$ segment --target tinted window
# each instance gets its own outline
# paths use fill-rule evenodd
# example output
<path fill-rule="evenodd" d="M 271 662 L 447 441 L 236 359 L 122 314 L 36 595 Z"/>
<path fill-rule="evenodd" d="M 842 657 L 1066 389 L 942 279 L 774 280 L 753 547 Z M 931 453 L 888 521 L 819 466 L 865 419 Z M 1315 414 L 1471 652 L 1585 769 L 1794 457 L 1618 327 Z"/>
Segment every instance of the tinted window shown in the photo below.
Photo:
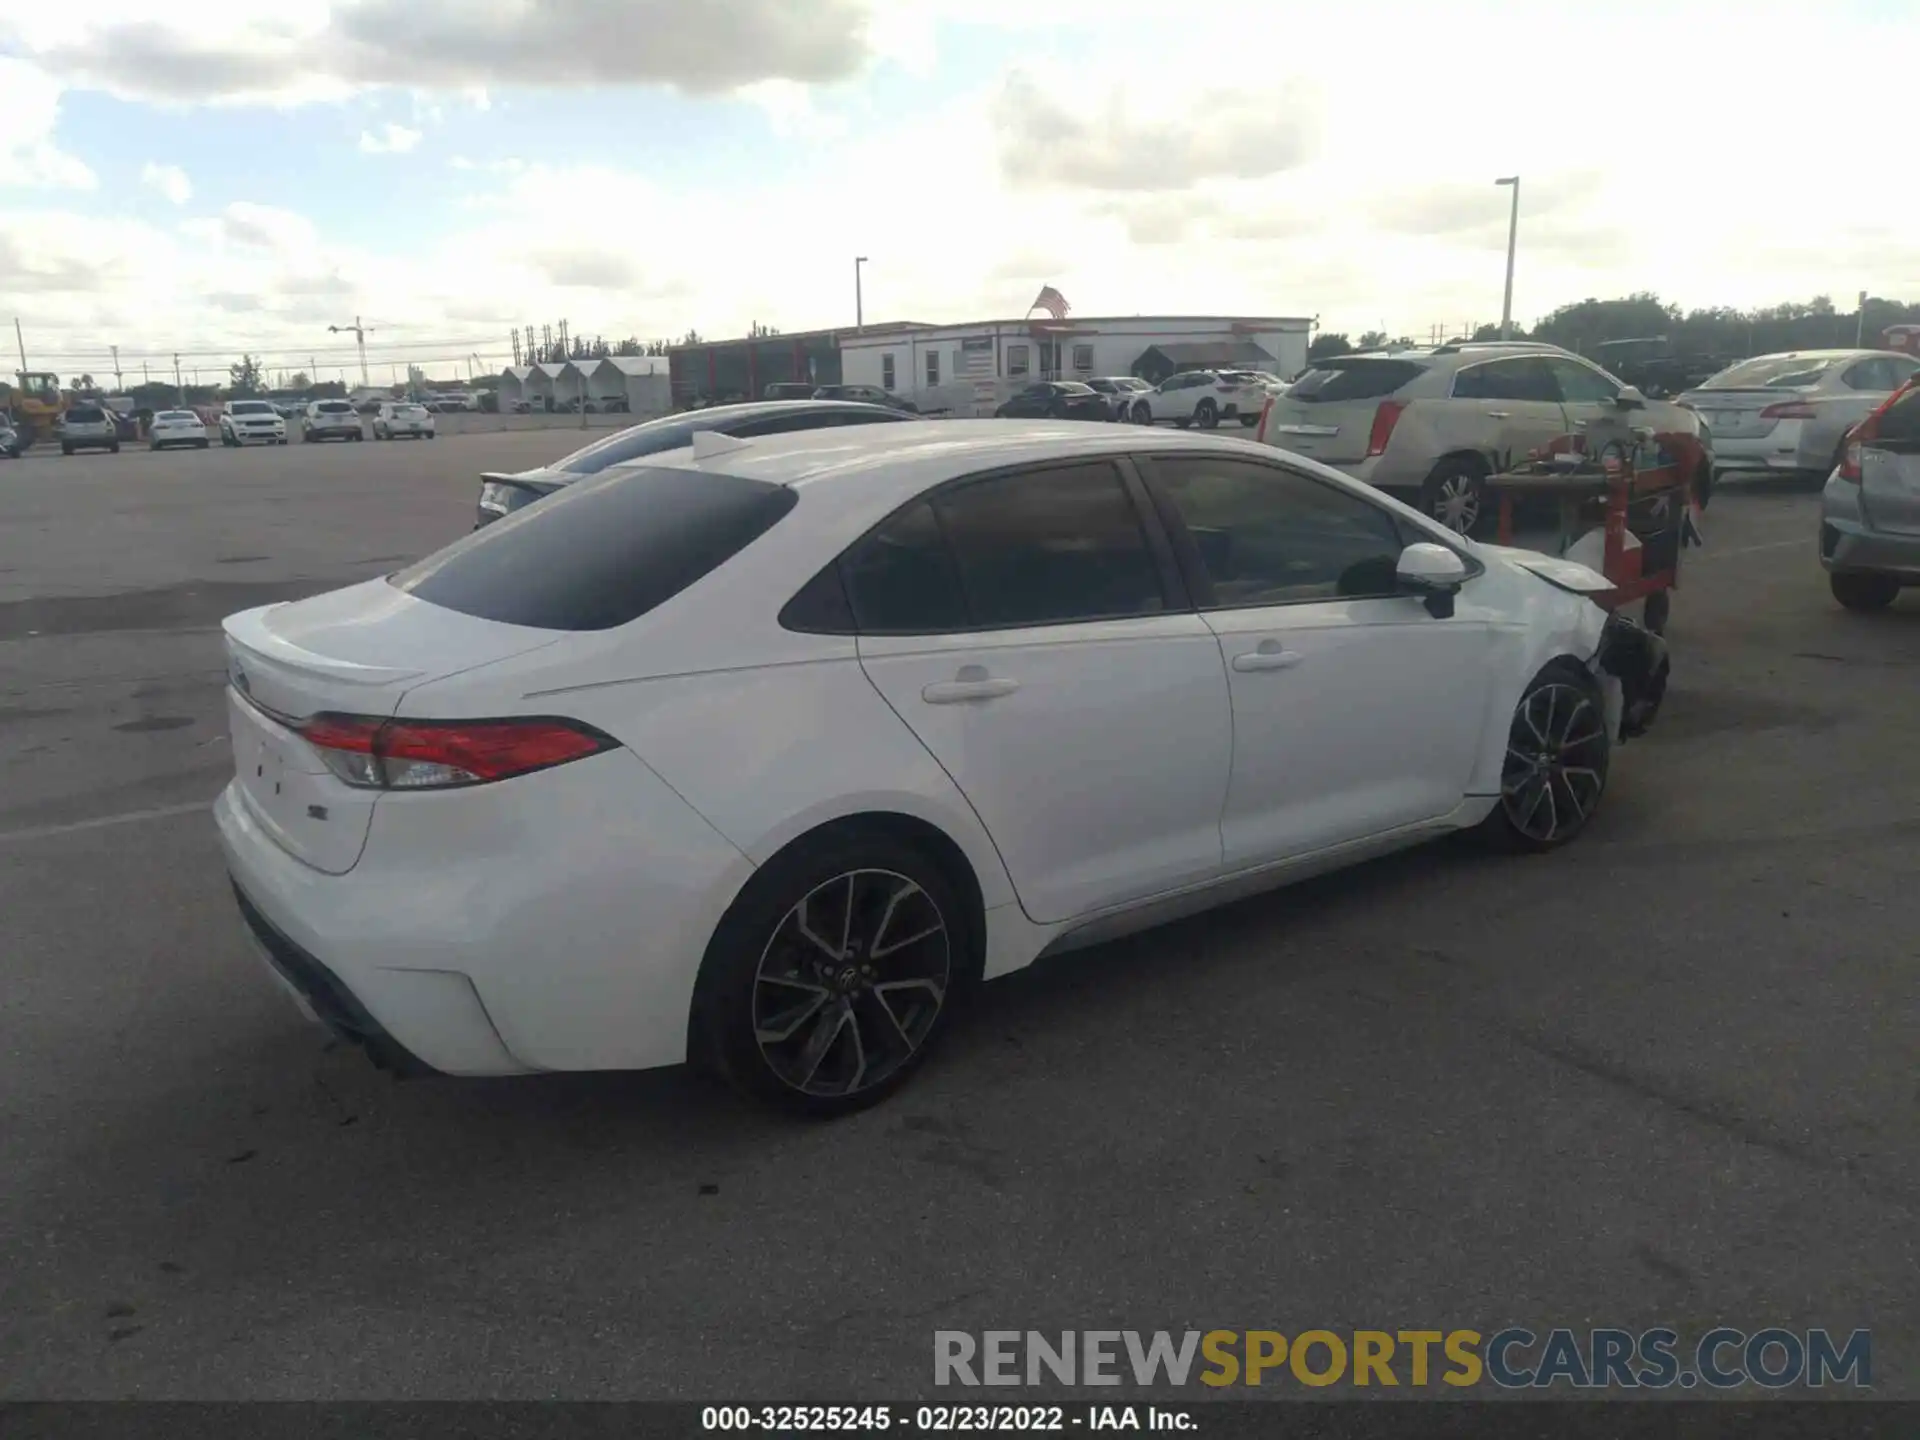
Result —
<path fill-rule="evenodd" d="M 1410 361 L 1377 359 L 1338 359 L 1318 363 L 1292 385 L 1288 399 L 1312 402 L 1331 402 L 1385 398 L 1393 394 L 1423 372 L 1423 367 Z"/>
<path fill-rule="evenodd" d="M 1197 457 L 1153 460 L 1152 475 L 1192 535 L 1216 606 L 1232 608 L 1394 593 L 1401 537 L 1390 515 L 1367 502 L 1309 478 L 1257 462 Z"/>
<path fill-rule="evenodd" d="M 894 517 L 855 548 L 843 566 L 845 588 L 857 625 L 865 632 L 927 632 L 965 628 L 966 611 L 959 583 L 931 505 L 923 501 Z"/>
<path fill-rule="evenodd" d="M 237 415 L 266 414 L 274 413 L 271 406 L 264 402 L 233 402 L 229 407 L 230 413 Z"/>
<path fill-rule="evenodd" d="M 1850 366 L 1843 376 L 1844 383 L 1855 390 L 1871 392 L 1889 392 L 1899 387 L 1906 377 L 1907 369 L 1883 357 L 1872 357 Z"/>
<path fill-rule="evenodd" d="M 1908 447 L 1920 443 L 1920 388 L 1905 391 L 1876 421 L 1876 443 L 1893 443 Z"/>
<path fill-rule="evenodd" d="M 1093 393 L 1090 386 L 1080 382 L 1060 382 L 1054 387 L 1059 393 L 1073 395 L 1082 395 Z"/>
<path fill-rule="evenodd" d="M 316 409 L 318 413 L 327 414 L 353 414 L 351 405 L 344 401 L 329 401 L 317 403 Z"/>
<path fill-rule="evenodd" d="M 695 432 L 712 429 L 720 423 L 711 419 L 669 417 L 630 428 L 577 451 L 551 468 L 572 475 L 595 475 L 614 465 L 689 445 Z"/>
<path fill-rule="evenodd" d="M 1618 395 L 1617 387 L 1606 377 L 1587 366 L 1566 360 L 1549 358 L 1544 363 L 1556 381 L 1561 398 L 1570 403 L 1611 403 Z"/>
<path fill-rule="evenodd" d="M 1462 370 L 1454 379 L 1453 398 L 1556 403 L 1561 397 L 1552 376 L 1542 361 L 1530 358 L 1494 361 Z"/>
<path fill-rule="evenodd" d="M 70 407 L 66 413 L 66 418 L 69 423 L 99 423 L 105 421 L 105 412 L 96 407 Z"/>
<path fill-rule="evenodd" d="M 904 420 L 905 416 L 893 411 L 821 410 L 807 410 L 775 415 L 753 423 L 730 428 L 730 433 L 740 438 L 753 438 L 855 424 Z"/>
<path fill-rule="evenodd" d="M 637 468 L 559 490 L 539 504 L 525 508 L 390 576 L 390 583 L 424 601 L 479 618 L 549 630 L 602 630 L 625 624 L 661 604 L 736 554 L 779 520 L 795 503 L 794 492 L 783 486 L 693 470 Z"/>
<path fill-rule="evenodd" d="M 1159 613 L 1166 604 L 1159 572 L 1134 505 L 1113 465 L 1103 461 L 1011 474 L 955 488 L 934 498 L 938 519 L 955 558 L 973 627 L 988 629 Z"/>

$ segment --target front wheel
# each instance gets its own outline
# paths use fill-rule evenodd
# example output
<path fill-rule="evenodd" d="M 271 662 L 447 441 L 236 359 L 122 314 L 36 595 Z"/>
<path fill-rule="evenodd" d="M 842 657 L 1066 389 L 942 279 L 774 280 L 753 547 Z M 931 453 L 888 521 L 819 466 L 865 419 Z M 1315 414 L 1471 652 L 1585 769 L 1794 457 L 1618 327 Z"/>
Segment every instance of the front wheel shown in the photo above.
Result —
<path fill-rule="evenodd" d="M 1574 839 L 1585 828 L 1604 796 L 1611 750 L 1604 699 L 1596 682 L 1572 662 L 1563 662 L 1547 668 L 1528 685 L 1509 724 L 1500 800 L 1481 828 L 1486 839 L 1500 849 L 1534 853 L 1555 849 Z"/>
<path fill-rule="evenodd" d="M 1202 399 L 1195 408 L 1193 421 L 1200 428 L 1210 430 L 1217 427 L 1219 420 L 1219 412 L 1215 402 L 1210 399 Z"/>
<path fill-rule="evenodd" d="M 1897 581 L 1883 574 L 1852 572 L 1835 572 L 1830 577 L 1830 589 L 1836 601 L 1846 609 L 1858 612 L 1872 612 L 1886 609 L 1896 598 L 1901 587 Z"/>
<path fill-rule="evenodd" d="M 698 1053 L 747 1096 L 791 1110 L 823 1118 L 871 1106 L 905 1082 L 943 1033 L 955 999 L 977 969 L 972 921 L 942 868 L 918 847 L 881 836 L 845 832 L 778 856 L 751 879 L 713 934 L 696 989 L 694 1020 Z"/>
<path fill-rule="evenodd" d="M 116 442 L 109 447 L 110 453 L 116 454 L 120 453 L 120 444 Z"/>
<path fill-rule="evenodd" d="M 210 440 L 203 438 L 195 442 L 195 448 L 204 450 L 210 448 Z"/>
<path fill-rule="evenodd" d="M 1154 423 L 1151 407 L 1147 402 L 1142 401 L 1135 404 L 1131 409 L 1130 416 L 1132 423 L 1143 426 L 1150 426 Z"/>

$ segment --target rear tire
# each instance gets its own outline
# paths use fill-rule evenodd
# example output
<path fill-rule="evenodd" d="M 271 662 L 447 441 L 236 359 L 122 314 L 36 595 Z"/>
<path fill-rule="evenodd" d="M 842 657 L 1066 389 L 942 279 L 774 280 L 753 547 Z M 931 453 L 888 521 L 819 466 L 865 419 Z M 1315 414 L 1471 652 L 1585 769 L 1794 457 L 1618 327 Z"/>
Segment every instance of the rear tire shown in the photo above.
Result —
<path fill-rule="evenodd" d="M 61 448 L 63 456 L 72 456 L 74 453 L 74 447 L 70 444 L 63 443 Z"/>
<path fill-rule="evenodd" d="M 746 1096 L 793 1112 L 823 1118 L 850 1113 L 878 1102 L 903 1085 L 944 1034 L 951 1013 L 978 972 L 978 949 L 970 913 L 942 867 L 919 847 L 888 837 L 850 830 L 822 835 L 774 858 L 751 878 L 715 929 L 696 986 L 691 1050 Z M 845 935 L 845 952 L 832 948 Z"/>
<path fill-rule="evenodd" d="M 1151 426 L 1154 422 L 1151 407 L 1146 401 L 1136 403 L 1131 409 L 1130 416 L 1132 423 L 1143 426 Z"/>
<path fill-rule="evenodd" d="M 1543 853 L 1563 846 L 1581 834 L 1604 797 L 1612 742 L 1607 730 L 1605 699 L 1593 677 L 1574 661 L 1555 661 L 1529 683 L 1510 721 L 1500 800 L 1477 831 L 1492 848 L 1512 853 Z"/>
<path fill-rule="evenodd" d="M 1885 610 L 1896 599 L 1901 588 L 1899 583 L 1887 575 L 1868 572 L 1837 572 L 1830 575 L 1831 594 L 1841 606 L 1851 611 L 1867 613 Z"/>
<path fill-rule="evenodd" d="M 1419 498 L 1419 507 L 1423 513 L 1460 534 L 1470 536 L 1482 528 L 1489 509 L 1483 467 L 1464 456 L 1441 460 L 1423 484 Z"/>
<path fill-rule="evenodd" d="M 109 453 L 117 454 L 120 453 L 120 444 L 116 442 L 109 446 Z"/>
<path fill-rule="evenodd" d="M 1239 420 L 1243 428 L 1253 428 L 1258 422 L 1259 417 L 1256 413 L 1249 415 L 1240 415 Z"/>
<path fill-rule="evenodd" d="M 1214 401 L 1210 399 L 1203 399 L 1196 405 L 1193 417 L 1193 421 L 1199 428 L 1209 430 L 1216 428 L 1219 422 L 1219 411 Z"/>

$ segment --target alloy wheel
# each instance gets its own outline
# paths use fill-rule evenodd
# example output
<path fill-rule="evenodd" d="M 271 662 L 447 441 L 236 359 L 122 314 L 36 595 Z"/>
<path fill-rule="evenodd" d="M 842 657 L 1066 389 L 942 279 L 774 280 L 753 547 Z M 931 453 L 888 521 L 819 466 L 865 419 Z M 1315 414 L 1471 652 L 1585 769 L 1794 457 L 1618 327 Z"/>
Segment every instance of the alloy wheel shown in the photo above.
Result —
<path fill-rule="evenodd" d="M 1545 846 L 1569 838 L 1583 826 L 1599 802 L 1603 788 L 1607 744 L 1604 717 L 1591 695 L 1575 684 L 1551 680 L 1530 690 L 1519 706 L 1511 726 L 1502 779 L 1502 803 L 1510 823 L 1527 838 Z"/>
<path fill-rule="evenodd" d="M 753 984 L 752 1019 L 761 1056 L 780 1082 L 809 1096 L 845 1098 L 884 1083 L 919 1052 L 937 1021 L 950 989 L 952 957 L 947 921 L 928 892 L 908 877 L 884 869 L 862 869 L 840 874 L 809 891 L 779 922 L 762 954 Z"/>
<path fill-rule="evenodd" d="M 1465 473 L 1448 474 L 1440 480 L 1432 507 L 1434 518 L 1458 534 L 1469 535 L 1479 521 L 1482 507 L 1481 489 L 1476 477 Z"/>

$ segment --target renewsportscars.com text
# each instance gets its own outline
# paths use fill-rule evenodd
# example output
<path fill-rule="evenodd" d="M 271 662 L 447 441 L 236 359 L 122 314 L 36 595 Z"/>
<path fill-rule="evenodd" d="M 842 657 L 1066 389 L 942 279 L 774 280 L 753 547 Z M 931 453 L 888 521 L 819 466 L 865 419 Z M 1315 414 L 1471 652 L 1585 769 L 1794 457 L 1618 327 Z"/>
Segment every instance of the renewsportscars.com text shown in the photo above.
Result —
<path fill-rule="evenodd" d="M 1475 1387 L 1600 1390 L 1766 1387 L 1871 1387 L 1871 1333 L 1857 1329 L 1840 1338 L 1828 1330 L 1712 1328 L 1689 1342 L 1672 1329 L 1532 1329 L 1513 1326 L 1488 1335 L 1475 1330 L 1233 1331 L 937 1331 L 934 1336 L 934 1379 L 937 1386 L 1238 1386 Z"/>

